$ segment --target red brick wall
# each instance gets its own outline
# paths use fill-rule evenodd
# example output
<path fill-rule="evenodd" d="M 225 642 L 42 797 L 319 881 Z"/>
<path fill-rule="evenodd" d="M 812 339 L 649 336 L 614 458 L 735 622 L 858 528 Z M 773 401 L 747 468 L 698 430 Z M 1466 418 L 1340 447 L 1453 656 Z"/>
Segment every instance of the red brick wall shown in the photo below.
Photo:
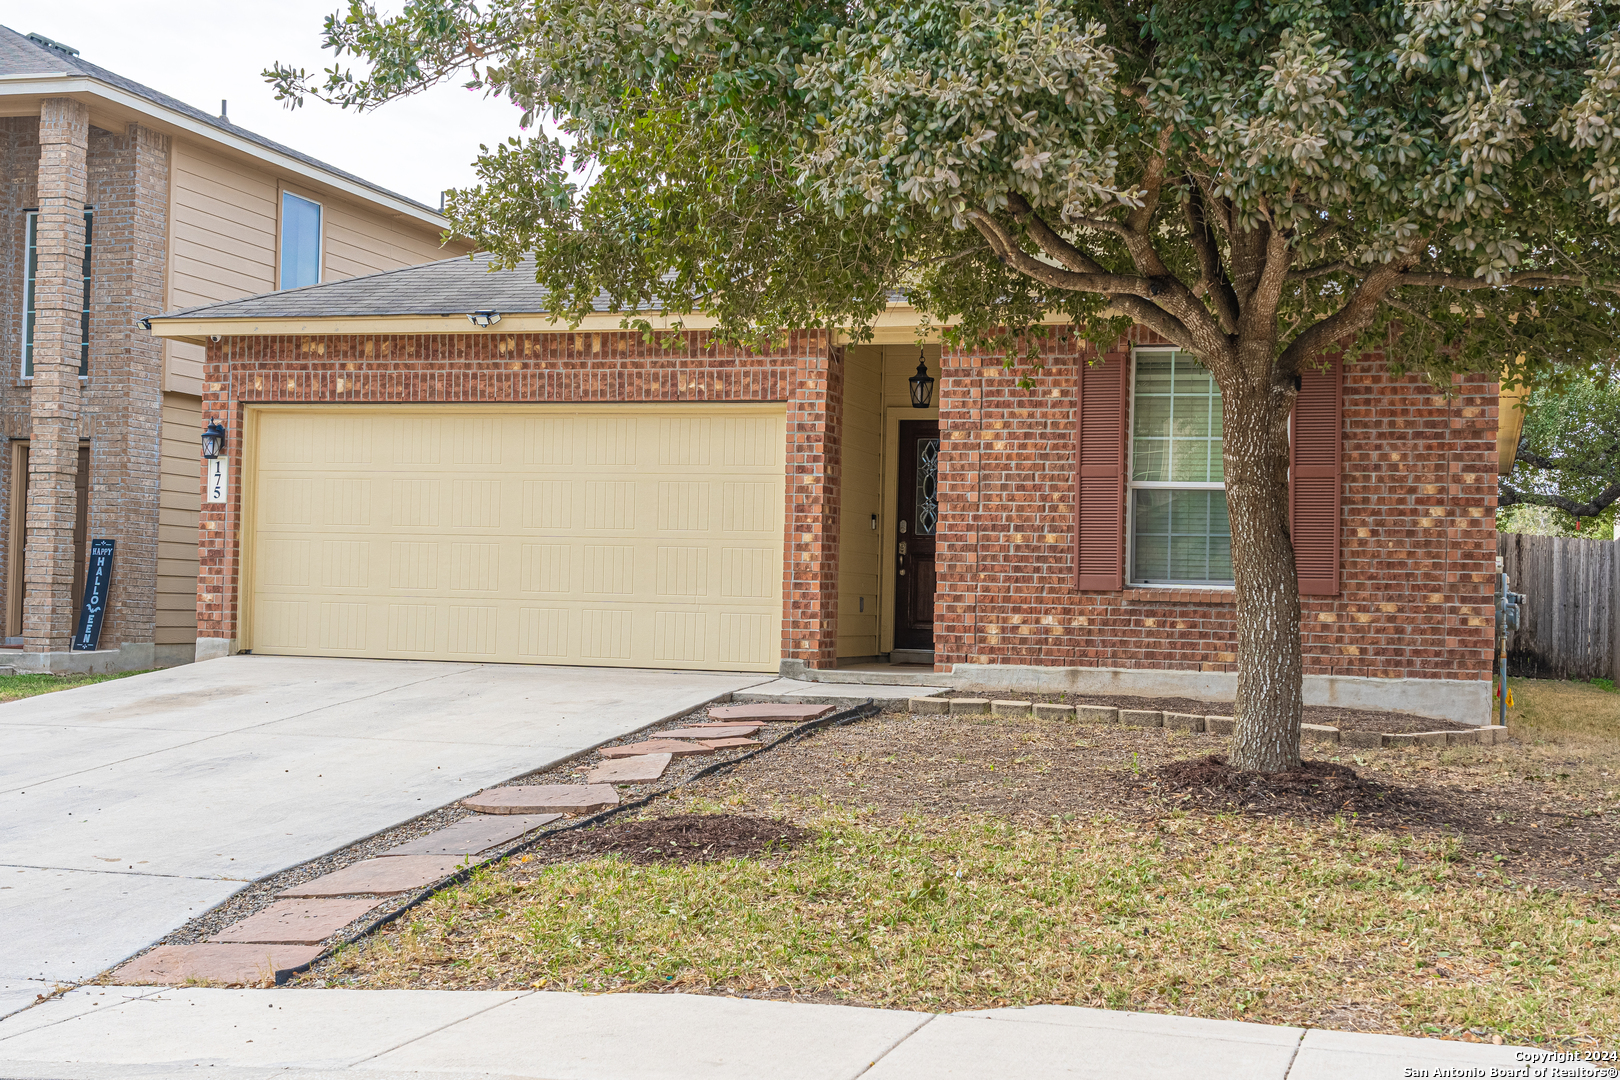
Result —
<path fill-rule="evenodd" d="M 830 666 L 836 645 L 835 607 L 838 432 L 842 367 L 824 332 L 794 333 L 781 348 L 763 354 L 717 346 L 704 333 L 659 334 L 657 343 L 645 343 L 639 333 L 491 334 L 229 338 L 208 347 L 203 418 L 225 420 L 230 433 L 231 502 L 203 505 L 199 547 L 198 636 L 228 639 L 238 637 L 241 430 L 246 405 L 261 403 L 374 403 L 786 401 L 787 518 L 782 656 Z"/>
<path fill-rule="evenodd" d="M 1044 353 L 1046 367 L 1032 390 L 1020 390 L 997 358 L 946 351 L 940 392 L 943 447 L 936 665 L 969 662 L 1140 669 L 1235 670 L 1236 655 L 1231 595 L 1172 589 L 1078 592 L 1074 587 L 1074 406 L 1079 344 L 1054 332 Z M 1490 670 L 1495 488 L 1496 382 L 1483 376 L 1460 380 L 1450 401 L 1413 376 L 1394 381 L 1384 371 L 1380 355 L 1345 363 L 1341 594 L 1303 599 L 1305 667 L 1308 674 L 1484 679 Z"/>

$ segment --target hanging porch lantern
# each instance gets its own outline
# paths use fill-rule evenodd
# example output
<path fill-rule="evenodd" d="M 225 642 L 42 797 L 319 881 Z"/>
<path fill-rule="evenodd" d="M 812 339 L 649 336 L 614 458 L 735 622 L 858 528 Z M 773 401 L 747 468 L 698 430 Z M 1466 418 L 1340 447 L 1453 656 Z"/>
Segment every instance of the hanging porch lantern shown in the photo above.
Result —
<path fill-rule="evenodd" d="M 918 409 L 930 408 L 935 379 L 928 374 L 925 355 L 920 351 L 916 374 L 908 380 L 912 406 Z"/>

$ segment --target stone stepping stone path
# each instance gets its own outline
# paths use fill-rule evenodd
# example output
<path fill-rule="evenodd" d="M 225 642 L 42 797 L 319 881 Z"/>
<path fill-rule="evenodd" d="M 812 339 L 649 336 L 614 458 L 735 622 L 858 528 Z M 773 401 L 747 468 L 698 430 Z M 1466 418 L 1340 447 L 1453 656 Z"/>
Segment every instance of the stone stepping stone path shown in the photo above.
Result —
<path fill-rule="evenodd" d="M 834 711 L 836 706 L 829 704 L 801 704 L 781 702 L 712 706 L 708 714 L 718 720 L 805 721 L 818 718 Z"/>
<path fill-rule="evenodd" d="M 600 747 L 598 751 L 605 758 L 623 758 L 654 754 L 670 754 L 674 756 L 706 755 L 714 752 L 713 748 L 702 742 L 660 738 L 625 745 Z"/>
<path fill-rule="evenodd" d="M 407 855 L 403 856 L 383 856 L 358 862 L 300 884 L 281 890 L 277 895 L 283 897 L 327 897 L 363 894 L 374 895 L 392 895 L 416 890 L 447 877 L 466 864 L 466 857 L 449 855 Z"/>
<path fill-rule="evenodd" d="M 561 813 L 532 815 L 479 815 L 463 819 L 427 835 L 386 850 L 378 857 L 393 857 L 409 855 L 474 855 L 516 839 L 526 833 L 563 817 Z"/>
<path fill-rule="evenodd" d="M 223 931 L 206 939 L 210 943 L 318 944 L 378 905 L 374 899 L 305 899 L 278 901 L 261 911 L 228 927 Z"/>
<path fill-rule="evenodd" d="M 588 813 L 618 805 L 619 796 L 610 784 L 587 785 L 512 785 L 488 789 L 463 801 L 463 805 L 477 812 L 492 814 L 536 814 L 550 812 L 570 814 Z"/>
<path fill-rule="evenodd" d="M 323 952 L 319 945 L 222 943 L 160 946 L 126 963 L 112 973 L 111 982 L 118 984 L 183 984 L 189 981 L 253 985 L 272 980 L 276 974 L 311 962 Z"/>
<path fill-rule="evenodd" d="M 668 753 L 657 753 L 618 758 L 612 758 L 596 766 L 586 777 L 588 783 L 595 784 L 628 783 L 643 783 L 659 779 L 674 756 Z"/>
<path fill-rule="evenodd" d="M 461 802 L 477 814 L 363 860 L 280 891 L 275 902 L 195 944 L 160 946 L 120 966 L 110 976 L 112 983 L 181 985 L 190 982 L 257 985 L 274 981 L 277 974 L 311 963 L 322 953 L 322 943 L 388 898 L 436 884 L 477 860 L 479 856 L 569 814 L 588 814 L 620 804 L 614 784 L 648 783 L 660 779 L 675 757 L 712 754 L 718 749 L 756 748 L 763 744 L 752 738 L 769 721 L 805 721 L 829 714 L 835 705 L 772 703 L 713 706 L 710 720 L 664 731 L 642 742 L 599 748 L 602 759 L 588 775 L 586 784 L 515 784 L 487 789 Z"/>
<path fill-rule="evenodd" d="M 761 729 L 762 724 L 715 724 L 680 728 L 657 732 L 657 738 L 708 740 L 752 735 Z"/>

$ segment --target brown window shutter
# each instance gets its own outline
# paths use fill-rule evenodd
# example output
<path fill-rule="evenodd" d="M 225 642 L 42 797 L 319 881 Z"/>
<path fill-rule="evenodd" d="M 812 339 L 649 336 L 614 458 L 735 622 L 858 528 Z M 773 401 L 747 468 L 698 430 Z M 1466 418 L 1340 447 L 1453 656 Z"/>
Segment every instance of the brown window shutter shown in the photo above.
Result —
<path fill-rule="evenodd" d="M 1122 590 L 1124 577 L 1125 463 L 1128 372 L 1128 353 L 1110 352 L 1100 364 L 1080 364 L 1076 433 L 1076 588 L 1084 590 Z"/>
<path fill-rule="evenodd" d="M 1335 357 L 1327 371 L 1308 366 L 1302 374 L 1293 414 L 1290 483 L 1290 518 L 1300 594 L 1333 595 L 1339 593 L 1341 489 L 1341 412 L 1342 400 L 1340 359 Z"/>

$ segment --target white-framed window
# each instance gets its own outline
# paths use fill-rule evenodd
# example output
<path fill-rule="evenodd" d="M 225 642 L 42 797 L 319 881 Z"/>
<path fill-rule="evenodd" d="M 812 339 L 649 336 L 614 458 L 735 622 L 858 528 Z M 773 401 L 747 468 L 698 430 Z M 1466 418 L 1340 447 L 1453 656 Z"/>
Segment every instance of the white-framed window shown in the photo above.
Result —
<path fill-rule="evenodd" d="M 1232 584 L 1231 537 L 1224 483 L 1221 391 L 1208 371 L 1190 354 L 1172 349 L 1140 348 L 1133 352 L 1128 517 L 1130 584 L 1224 586 Z"/>
<path fill-rule="evenodd" d="M 21 376 L 25 379 L 33 378 L 36 320 L 36 283 L 38 268 L 38 210 L 26 210 L 24 316 L 24 338 Z M 80 377 L 87 377 L 89 372 L 92 231 L 93 221 L 93 208 L 84 210 L 84 242 L 82 263 L 83 295 L 81 312 Z"/>
<path fill-rule="evenodd" d="M 281 205 L 279 281 L 278 289 L 289 289 L 318 284 L 321 279 L 323 237 L 323 209 L 321 204 L 283 190 Z"/>

